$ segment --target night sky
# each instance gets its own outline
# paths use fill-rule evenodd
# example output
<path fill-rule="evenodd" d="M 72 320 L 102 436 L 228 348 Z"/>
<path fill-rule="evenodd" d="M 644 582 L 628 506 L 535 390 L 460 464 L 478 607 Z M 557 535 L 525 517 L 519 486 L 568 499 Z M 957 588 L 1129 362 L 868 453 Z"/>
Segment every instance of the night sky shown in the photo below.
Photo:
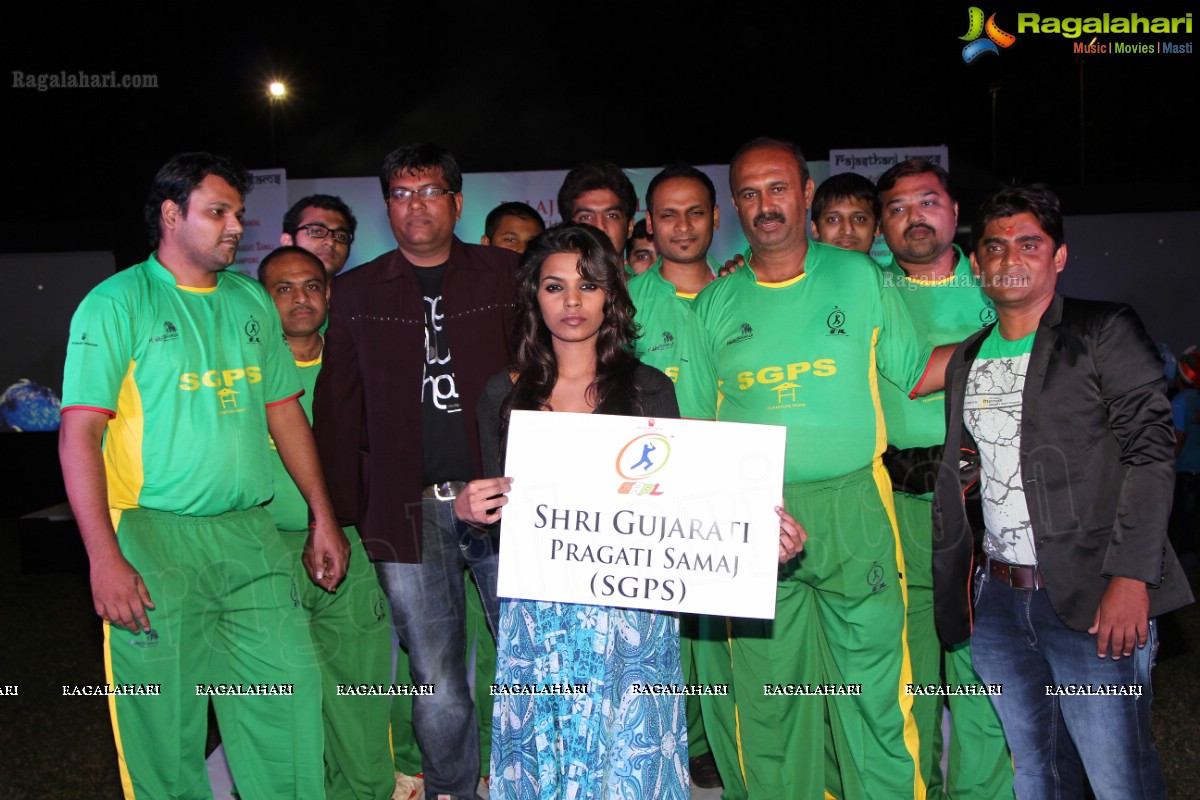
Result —
<path fill-rule="evenodd" d="M 628 167 L 654 167 L 673 160 L 725 164 L 739 144 L 760 133 L 794 139 L 814 161 L 827 158 L 830 147 L 949 145 L 951 172 L 967 209 L 1004 180 L 1045 180 L 1061 192 L 1067 214 L 1197 209 L 1197 128 L 1185 122 L 1200 109 L 1197 55 L 1073 55 L 1071 38 L 1026 32 L 1010 48 L 965 65 L 961 54 L 970 3 L 897 3 L 869 16 L 863 4 L 692 3 L 497 5 L 490 13 L 448 2 L 420 12 L 413 3 L 363 7 L 346 3 L 269 13 L 225 6 L 105 4 L 103 11 L 5 11 L 1 52 L 7 154 L 3 197 L 8 251 L 113 250 L 122 266 L 145 257 L 140 208 L 152 173 L 174 152 L 199 148 L 229 154 L 252 168 L 285 167 L 292 178 L 374 175 L 385 153 L 402 143 L 430 138 L 451 148 L 467 172 L 567 168 L 592 158 L 608 158 Z M 1183 16 L 1196 3 L 1071 4 L 1004 1 L 981 7 L 1015 35 L 1018 11 L 1048 16 L 1099 15 Z M 155 75 L 157 89 L 60 89 L 42 92 L 13 86 L 13 74 L 80 72 Z M 275 115 L 276 164 L 271 163 L 271 116 L 264 86 L 278 75 L 291 91 Z M 1194 42 L 1195 34 L 1099 35 L 1098 42 Z"/>

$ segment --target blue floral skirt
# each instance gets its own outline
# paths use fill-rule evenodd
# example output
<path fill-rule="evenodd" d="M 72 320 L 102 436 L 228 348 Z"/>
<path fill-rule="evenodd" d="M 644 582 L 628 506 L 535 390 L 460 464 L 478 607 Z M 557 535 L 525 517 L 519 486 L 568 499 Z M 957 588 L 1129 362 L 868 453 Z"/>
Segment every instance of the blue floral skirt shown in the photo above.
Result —
<path fill-rule="evenodd" d="M 682 685 L 678 617 L 653 612 L 576 604 L 518 600 L 502 600 L 497 649 L 497 685 L 493 714 L 491 776 L 491 800 L 689 800 L 689 785 L 685 696 L 652 690 L 655 685 Z"/>

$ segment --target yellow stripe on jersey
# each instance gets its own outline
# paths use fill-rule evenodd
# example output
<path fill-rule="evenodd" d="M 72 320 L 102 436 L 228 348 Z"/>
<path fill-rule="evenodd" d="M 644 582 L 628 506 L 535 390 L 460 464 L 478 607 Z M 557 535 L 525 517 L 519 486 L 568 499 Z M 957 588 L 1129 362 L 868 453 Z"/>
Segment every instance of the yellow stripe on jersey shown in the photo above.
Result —
<path fill-rule="evenodd" d="M 898 690 L 898 702 L 904 718 L 904 742 L 914 764 L 914 800 L 925 800 L 926 789 L 920 770 L 919 747 L 919 736 L 915 719 L 912 714 L 913 697 L 906 689 L 912 682 L 911 658 L 907 635 L 907 621 L 908 595 L 905 564 L 893 499 L 891 481 L 880 457 L 888 444 L 882 405 L 879 393 L 876 353 L 879 331 L 876 327 L 872 332 L 869 369 L 869 380 L 872 402 L 876 415 L 876 445 L 872 468 L 872 473 L 875 484 L 892 529 L 895 544 L 896 562 L 905 612 L 901 638 L 902 644 L 902 662 Z"/>
<path fill-rule="evenodd" d="M 735 692 L 734 707 L 735 735 L 735 743 L 743 785 L 748 786 L 745 767 L 744 751 L 741 734 L 740 715 Z M 732 676 L 735 665 L 733 649 L 733 641 L 732 622 L 730 618 L 726 618 L 727 628 L 727 639 L 730 651 L 730 673 Z"/>
<path fill-rule="evenodd" d="M 110 715 L 118 757 L 119 772 L 124 796 L 128 800 L 133 800 L 135 795 L 124 752 L 123 744 L 120 732 L 117 707 L 117 698 L 115 694 L 110 694 L 108 698 L 110 709 Z M 111 622 L 105 621 L 103 625 L 104 644 L 104 661 L 107 686 L 117 685 L 113 673 L 111 654 Z"/>
<path fill-rule="evenodd" d="M 200 294 L 209 294 L 215 292 L 218 287 L 217 286 L 209 287 L 192 287 L 176 284 L 177 289 L 191 293 Z"/>
<path fill-rule="evenodd" d="M 902 644 L 902 662 L 898 686 L 898 705 L 904 717 L 903 733 L 905 746 L 913 760 L 914 778 L 914 800 L 926 800 L 926 789 L 920 769 L 919 746 L 919 735 L 915 719 L 912 714 L 913 697 L 906 689 L 912 682 L 911 657 L 907 634 L 908 593 L 904 562 L 890 479 L 881 459 L 876 457 L 873 465 L 872 476 L 891 525 L 895 542 L 896 564 L 901 579 L 899 583 L 905 611 L 901 638 Z"/>
<path fill-rule="evenodd" d="M 119 390 L 116 414 L 108 423 L 104 447 L 104 457 L 108 482 L 109 504 L 112 509 L 136 508 L 145 480 L 143 463 L 144 427 L 145 422 L 141 396 L 134 378 L 136 363 L 132 358 Z"/>
<path fill-rule="evenodd" d="M 757 285 L 769 288 L 784 288 L 796 284 L 808 274 L 807 272 L 803 272 L 792 278 L 779 282 L 770 282 L 756 281 Z"/>
<path fill-rule="evenodd" d="M 953 282 L 957 277 L 954 273 L 943 278 L 937 279 L 923 279 L 908 275 L 904 276 L 906 281 L 915 285 L 925 287 L 946 285 Z"/>
<path fill-rule="evenodd" d="M 868 377 L 872 404 L 875 414 L 876 437 L 873 458 L 879 460 L 887 447 L 887 440 L 886 425 L 878 383 L 877 348 L 879 333 L 879 327 L 872 329 Z"/>

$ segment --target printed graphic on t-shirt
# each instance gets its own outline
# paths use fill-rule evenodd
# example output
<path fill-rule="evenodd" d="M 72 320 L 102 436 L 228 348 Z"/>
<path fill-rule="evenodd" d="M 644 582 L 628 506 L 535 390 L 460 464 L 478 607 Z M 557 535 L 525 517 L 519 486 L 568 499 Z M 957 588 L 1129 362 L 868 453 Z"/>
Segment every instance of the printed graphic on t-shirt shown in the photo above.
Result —
<path fill-rule="evenodd" d="M 430 404 L 440 412 L 449 413 L 461 412 L 461 408 L 453 371 L 451 367 L 451 356 L 443 325 L 443 315 L 440 311 L 441 297 L 426 297 L 424 299 L 426 306 L 425 344 L 425 363 L 422 387 L 422 404 Z"/>
<path fill-rule="evenodd" d="M 1033 565 L 1037 563 L 1030 519 L 1020 469 L 1020 432 L 1022 413 L 1022 395 L 1030 353 L 1020 355 L 975 360 L 970 373 L 964 403 L 964 418 L 967 428 L 978 444 L 981 463 L 981 493 L 986 532 L 984 548 L 988 555 L 1011 564 Z"/>

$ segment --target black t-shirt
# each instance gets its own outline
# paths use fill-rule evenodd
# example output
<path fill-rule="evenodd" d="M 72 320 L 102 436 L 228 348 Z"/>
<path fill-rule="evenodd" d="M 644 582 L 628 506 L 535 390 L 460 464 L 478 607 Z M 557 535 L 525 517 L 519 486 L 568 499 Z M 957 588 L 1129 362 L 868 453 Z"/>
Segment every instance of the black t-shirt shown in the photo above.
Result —
<path fill-rule="evenodd" d="M 462 414 L 461 399 L 457 390 L 448 338 L 441 307 L 441 296 L 446 264 L 433 267 L 413 267 L 422 288 L 425 305 L 425 332 L 424 371 L 421 389 L 423 453 L 423 483 L 427 485 L 453 480 L 465 481 L 472 479 L 474 473 L 468 441 Z"/>

